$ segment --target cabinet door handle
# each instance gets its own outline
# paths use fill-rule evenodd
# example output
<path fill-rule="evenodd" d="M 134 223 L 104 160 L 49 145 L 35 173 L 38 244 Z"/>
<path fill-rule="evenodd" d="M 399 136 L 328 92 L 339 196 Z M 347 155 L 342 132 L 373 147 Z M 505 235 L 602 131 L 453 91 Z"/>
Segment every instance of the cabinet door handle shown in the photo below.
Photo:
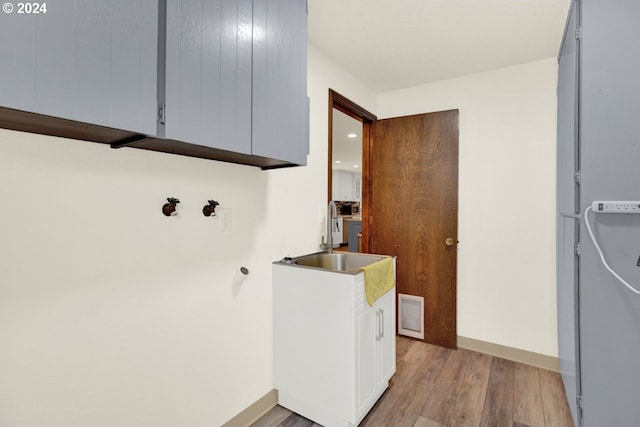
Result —
<path fill-rule="evenodd" d="M 375 314 L 376 316 L 376 340 L 379 340 L 380 338 L 380 315 L 379 310 L 376 310 Z"/>
<path fill-rule="evenodd" d="M 384 336 L 384 310 L 382 309 L 380 309 L 380 338 L 383 338 Z"/>

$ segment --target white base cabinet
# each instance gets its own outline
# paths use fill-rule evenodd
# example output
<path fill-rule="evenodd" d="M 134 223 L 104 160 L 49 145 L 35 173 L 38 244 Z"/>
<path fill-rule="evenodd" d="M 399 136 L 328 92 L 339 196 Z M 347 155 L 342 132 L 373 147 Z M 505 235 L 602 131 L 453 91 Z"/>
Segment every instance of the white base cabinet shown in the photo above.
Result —
<path fill-rule="evenodd" d="M 364 292 L 364 273 L 348 274 L 278 264 L 273 264 L 274 309 L 274 383 L 279 395 L 279 404 L 326 427 L 353 427 L 359 424 L 387 388 L 389 380 L 395 372 L 395 287 L 375 302 L 373 307 L 368 305 Z"/>

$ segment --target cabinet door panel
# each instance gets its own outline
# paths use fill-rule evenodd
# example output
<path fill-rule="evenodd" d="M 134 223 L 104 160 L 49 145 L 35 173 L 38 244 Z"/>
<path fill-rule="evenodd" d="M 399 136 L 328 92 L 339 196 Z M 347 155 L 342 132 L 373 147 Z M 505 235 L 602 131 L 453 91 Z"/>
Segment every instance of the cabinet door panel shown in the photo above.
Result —
<path fill-rule="evenodd" d="M 120 129 L 133 130 L 150 135 L 157 135 L 158 69 L 158 2 L 154 0 L 142 0 L 134 2 L 130 0 L 111 0 L 112 23 L 111 38 L 111 62 L 110 66 L 111 80 L 108 90 L 103 87 L 103 96 L 111 107 L 109 112 L 111 119 L 110 126 Z"/>
<path fill-rule="evenodd" d="M 346 201 L 351 201 L 355 200 L 354 188 L 354 174 L 350 172 L 338 169 L 332 171 L 332 187 L 333 200 Z"/>
<path fill-rule="evenodd" d="M 111 3 L 98 0 L 81 0 L 76 3 L 76 16 L 75 71 L 76 77 L 74 102 L 84 107 L 77 110 L 77 119 L 82 122 L 95 123 L 101 123 L 104 119 L 109 117 L 110 106 L 108 100 L 111 96 L 109 92 L 111 80 L 111 42 L 112 20 L 108 18 L 110 15 Z"/>
<path fill-rule="evenodd" d="M 379 381 L 378 386 L 380 390 L 385 389 L 390 378 L 395 372 L 396 364 L 396 360 L 395 356 L 396 352 L 396 344 L 395 337 L 396 325 L 395 321 L 396 317 L 395 288 L 386 293 L 377 301 L 376 305 L 379 309 L 381 318 L 382 330 L 379 342 L 380 349 L 379 352 L 379 361 L 378 365 L 379 371 Z"/>
<path fill-rule="evenodd" d="M 158 3 L 151 0 L 126 1 L 122 0 L 76 0 L 59 1 L 47 8 L 46 14 L 3 14 L 0 18 L 0 36 L 4 40 L 15 40 L 15 43 L 4 43 L 0 50 L 3 59 L 0 69 L 3 80 L 0 84 L 0 106 L 83 122 L 153 135 L 156 131 L 158 15 Z"/>
<path fill-rule="evenodd" d="M 252 41 L 251 32 L 252 2 L 248 0 L 229 1 L 219 0 L 206 2 L 189 0 L 167 2 L 166 68 L 166 114 L 165 137 L 171 139 L 247 154 L 251 154 L 251 69 Z"/>
<path fill-rule="evenodd" d="M 165 137 L 206 145 L 203 141 L 202 128 L 201 105 L 202 37 L 203 15 L 202 2 L 191 0 L 167 2 L 167 18 L 170 23 L 167 27 L 166 114 Z"/>
<path fill-rule="evenodd" d="M 354 185 L 353 190 L 354 200 L 357 201 L 361 201 L 362 185 L 362 175 L 360 174 L 354 174 L 353 185 Z"/>
<path fill-rule="evenodd" d="M 150 0 L 127 1 L 123 0 L 76 0 L 75 23 L 75 95 L 71 108 L 74 120 L 155 135 L 156 131 L 157 79 L 158 3 Z"/>
<path fill-rule="evenodd" d="M 298 164 L 305 164 L 308 151 L 308 100 L 306 96 L 306 42 L 307 20 L 306 0 L 254 0 L 254 16 L 253 99 L 253 139 L 252 152 L 257 155 L 285 160 Z"/>
<path fill-rule="evenodd" d="M 225 103 L 220 110 L 220 119 L 222 124 L 220 137 L 223 144 L 227 141 L 236 141 L 235 150 L 250 154 L 251 136 L 251 94 L 252 63 L 251 59 L 252 47 L 252 1 L 240 1 L 237 6 L 232 2 L 222 1 L 222 47 L 220 97 Z"/>
<path fill-rule="evenodd" d="M 27 16 L 23 19 L 13 14 L 1 13 L 0 18 L 0 37 L 3 41 L 0 45 L 0 77 L 0 105 L 15 109 L 32 111 L 35 107 L 35 99 L 36 89 L 35 85 L 36 65 L 35 49 L 36 41 L 36 25 L 39 18 L 35 15 Z"/>
<path fill-rule="evenodd" d="M 36 100 L 33 110 L 35 112 L 58 117 L 73 119 L 77 106 L 75 100 L 75 45 L 76 41 L 75 24 L 76 9 L 74 1 L 63 1 L 48 9 L 47 14 L 37 19 L 36 30 L 36 40 L 34 53 L 36 60 L 35 90 Z"/>
<path fill-rule="evenodd" d="M 568 22 L 559 60 L 558 88 L 557 93 L 558 104 L 557 149 L 557 211 L 564 214 L 574 214 L 579 212 L 578 199 L 578 186 L 575 180 L 575 175 L 578 171 L 578 134 L 577 130 L 578 116 L 578 57 L 579 44 L 575 37 L 575 33 L 578 27 L 578 18 L 577 13 L 572 13 Z M 572 10 L 577 10 L 577 5 Z"/>
<path fill-rule="evenodd" d="M 579 260 L 575 252 L 575 246 L 577 242 L 577 219 L 571 218 L 559 215 L 557 231 L 557 296 L 558 318 L 558 352 L 561 372 L 570 408 L 575 420 L 579 414 L 576 402 L 576 396 L 580 395 L 579 354 L 579 285 L 578 264 Z"/>
<path fill-rule="evenodd" d="M 371 402 L 376 396 L 377 387 L 376 378 L 376 362 L 375 357 L 377 344 L 376 339 L 378 328 L 378 316 L 377 311 L 365 302 L 355 309 L 356 319 L 356 359 L 355 363 L 356 371 L 356 413 L 360 413 L 363 409 L 370 407 Z"/>

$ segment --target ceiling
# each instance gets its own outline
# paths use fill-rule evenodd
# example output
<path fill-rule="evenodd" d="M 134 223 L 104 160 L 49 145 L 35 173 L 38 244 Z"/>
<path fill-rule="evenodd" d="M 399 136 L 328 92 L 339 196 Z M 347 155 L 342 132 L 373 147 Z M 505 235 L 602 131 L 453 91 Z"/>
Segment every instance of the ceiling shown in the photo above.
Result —
<path fill-rule="evenodd" d="M 309 41 L 378 93 L 534 61 L 557 56 L 568 11 L 571 0 L 308 0 Z"/>

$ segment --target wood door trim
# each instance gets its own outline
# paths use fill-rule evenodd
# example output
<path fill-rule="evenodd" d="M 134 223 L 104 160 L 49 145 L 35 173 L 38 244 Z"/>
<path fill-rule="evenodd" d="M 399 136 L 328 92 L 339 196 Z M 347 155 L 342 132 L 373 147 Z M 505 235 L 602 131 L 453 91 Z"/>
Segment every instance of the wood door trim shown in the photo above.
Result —
<path fill-rule="evenodd" d="M 329 97 L 331 108 L 336 108 L 348 115 L 360 121 L 374 121 L 378 118 L 372 113 L 335 91 L 329 88 Z"/>
<path fill-rule="evenodd" d="M 361 200 L 362 232 L 363 236 L 362 245 L 363 252 L 369 252 L 371 245 L 371 232 L 370 234 L 372 220 L 371 213 L 371 191 L 370 168 L 370 159 L 371 147 L 373 143 L 373 127 L 377 117 L 372 113 L 335 91 L 329 88 L 328 105 L 328 160 L 327 164 L 328 168 L 328 184 L 327 201 L 332 200 L 332 153 L 333 143 L 332 139 L 333 123 L 333 110 L 334 108 L 361 122 L 363 126 L 362 149 L 362 193 Z"/>

